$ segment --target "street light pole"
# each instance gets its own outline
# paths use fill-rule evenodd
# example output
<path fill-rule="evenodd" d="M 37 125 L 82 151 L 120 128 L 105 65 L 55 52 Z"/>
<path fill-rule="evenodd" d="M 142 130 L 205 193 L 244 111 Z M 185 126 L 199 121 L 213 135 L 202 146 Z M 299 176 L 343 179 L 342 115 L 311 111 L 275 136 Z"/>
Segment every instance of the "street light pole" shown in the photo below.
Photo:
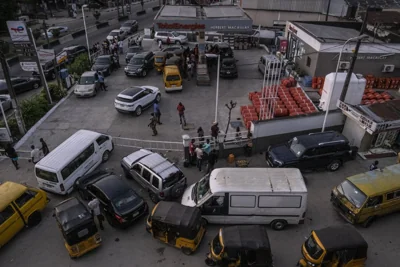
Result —
<path fill-rule="evenodd" d="M 84 4 L 86 5 L 82 5 L 82 13 L 84 24 L 85 34 L 86 38 L 87 48 L 88 53 L 89 63 L 91 63 L 91 60 L 90 49 L 88 37 L 86 23 L 84 11 L 84 7 L 85 9 L 88 5 Z"/>
<path fill-rule="evenodd" d="M 219 88 L 220 72 L 220 55 L 218 55 L 218 62 L 217 77 L 216 94 L 216 98 L 215 113 L 215 117 L 214 121 L 217 122 L 219 121 L 217 120 L 218 114 L 218 104 L 219 92 Z"/>
<path fill-rule="evenodd" d="M 348 42 L 356 40 L 360 40 L 366 38 L 370 37 L 369 36 L 365 34 L 359 36 L 351 38 L 347 40 L 346 41 L 341 48 L 338 59 L 335 73 L 333 85 L 329 92 L 328 99 L 326 105 L 325 104 L 326 109 L 324 118 L 321 132 L 324 132 L 326 124 L 327 117 L 329 113 L 329 108 L 333 91 L 335 87 L 337 79 L 337 76 L 339 68 L 341 58 L 344 47 L 346 46 Z"/>

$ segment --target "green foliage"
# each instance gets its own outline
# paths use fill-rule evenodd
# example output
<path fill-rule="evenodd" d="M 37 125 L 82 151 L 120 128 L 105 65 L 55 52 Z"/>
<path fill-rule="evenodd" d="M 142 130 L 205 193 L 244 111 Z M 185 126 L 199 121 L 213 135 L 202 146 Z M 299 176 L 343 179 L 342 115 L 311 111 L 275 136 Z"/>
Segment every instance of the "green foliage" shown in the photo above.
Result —
<path fill-rule="evenodd" d="M 79 77 L 86 71 L 90 70 L 90 64 L 88 56 L 86 53 L 80 55 L 74 59 L 73 63 L 68 66 L 68 71 L 71 75 L 75 76 L 75 74 L 79 76 Z"/>
<path fill-rule="evenodd" d="M 11 135 L 14 137 L 20 137 L 20 134 L 17 122 L 15 118 L 16 117 L 12 117 L 7 119 L 8 125 L 10 129 Z M 4 121 L 0 121 L 0 128 L 5 128 L 5 124 Z"/>
<path fill-rule="evenodd" d="M 52 29 L 53 38 L 58 38 L 60 35 L 60 30 L 58 29 L 54 29 L 53 31 Z"/>
<path fill-rule="evenodd" d="M 22 116 L 26 126 L 27 130 L 29 129 L 47 113 L 50 109 L 51 108 L 46 98 L 41 94 L 40 94 L 28 99 L 24 100 L 21 104 L 20 109 L 21 107 Z"/>
<path fill-rule="evenodd" d="M 34 29 L 32 32 L 34 39 L 36 40 L 41 36 L 41 32 L 40 29 Z"/>
<path fill-rule="evenodd" d="M 48 85 L 52 100 L 54 101 L 58 101 L 62 99 L 63 97 L 67 96 L 67 92 L 62 86 L 61 88 L 55 83 L 49 83 Z M 43 88 L 41 91 L 40 95 L 45 99 L 47 99 L 47 94 L 45 89 Z"/>

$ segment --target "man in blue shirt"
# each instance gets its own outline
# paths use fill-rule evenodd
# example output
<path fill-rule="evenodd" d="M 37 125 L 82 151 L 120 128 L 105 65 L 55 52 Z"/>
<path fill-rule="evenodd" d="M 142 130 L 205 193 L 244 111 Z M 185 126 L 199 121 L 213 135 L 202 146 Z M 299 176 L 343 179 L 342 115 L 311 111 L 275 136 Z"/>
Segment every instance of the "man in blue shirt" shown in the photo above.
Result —
<path fill-rule="evenodd" d="M 161 111 L 160 113 L 159 105 L 157 101 L 155 101 L 153 107 L 154 115 L 157 120 L 157 123 L 161 125 L 162 123 L 160 121 Z"/>
<path fill-rule="evenodd" d="M 104 78 L 100 72 L 98 72 L 97 71 L 98 81 L 100 84 L 100 89 L 104 91 L 108 91 L 106 88 L 104 80 Z"/>
<path fill-rule="evenodd" d="M 210 140 L 208 139 L 207 139 L 205 144 L 203 146 L 203 150 L 206 154 L 207 158 L 210 154 L 211 150 Z"/>

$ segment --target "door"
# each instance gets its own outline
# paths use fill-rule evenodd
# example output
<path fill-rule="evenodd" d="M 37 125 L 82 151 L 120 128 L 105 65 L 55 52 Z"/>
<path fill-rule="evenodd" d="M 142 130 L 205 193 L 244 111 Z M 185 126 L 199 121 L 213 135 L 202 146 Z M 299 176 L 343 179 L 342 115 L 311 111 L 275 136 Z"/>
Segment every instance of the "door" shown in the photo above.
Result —
<path fill-rule="evenodd" d="M 317 149 L 315 148 L 311 148 L 307 150 L 303 153 L 297 164 L 293 165 L 293 167 L 296 167 L 302 169 L 311 169 L 319 166 L 319 164 L 320 164 L 318 160 Z"/>
<path fill-rule="evenodd" d="M 155 96 L 154 95 L 150 89 L 145 89 L 141 94 L 142 98 L 141 98 L 140 102 L 143 103 L 143 106 L 148 106 L 152 104 L 154 100 Z"/>
<path fill-rule="evenodd" d="M 154 68 L 154 55 L 151 51 L 146 57 L 147 62 L 146 67 L 148 69 L 150 69 Z"/>
<path fill-rule="evenodd" d="M 4 246 L 10 239 L 24 227 L 24 222 L 20 215 L 18 213 L 12 206 L 13 205 L 8 205 L 1 211 L 0 212 L 0 247 Z"/>
<path fill-rule="evenodd" d="M 142 173 L 142 167 L 139 163 L 135 163 L 130 170 L 130 173 L 134 179 L 135 180 L 142 186 L 145 187 L 145 183 L 143 182 Z"/>
<path fill-rule="evenodd" d="M 82 175 L 83 175 L 89 172 L 101 163 L 102 154 L 99 151 L 98 147 L 94 147 L 96 146 L 93 142 L 91 145 L 82 152 L 79 158 L 83 163 L 83 170 Z M 81 175 L 77 176 L 80 177 Z"/>
<path fill-rule="evenodd" d="M 386 195 L 386 202 L 385 200 L 383 204 L 382 203 L 385 214 L 387 214 L 395 212 L 400 210 L 400 190 L 396 190 L 398 191 L 393 191 L 387 194 Z"/>
<path fill-rule="evenodd" d="M 98 146 L 98 152 L 101 156 L 107 150 L 108 150 L 109 136 L 103 135 L 100 136 L 100 137 L 96 139 L 96 142 Z"/>
<path fill-rule="evenodd" d="M 26 80 L 25 79 L 21 79 L 17 78 L 19 79 L 12 80 L 12 84 L 14 89 L 16 93 L 20 93 L 25 91 L 26 90 L 28 89 L 26 88 L 28 85 Z"/>
<path fill-rule="evenodd" d="M 386 139 L 387 132 L 382 132 L 378 134 L 374 143 L 373 142 L 373 147 L 382 147 L 384 143 L 385 137 Z"/>
<path fill-rule="evenodd" d="M 156 175 L 152 175 L 151 182 L 151 188 L 150 186 L 151 191 L 155 193 L 156 194 L 158 194 L 161 190 L 160 186 L 161 186 L 162 183 L 160 179 Z"/>
<path fill-rule="evenodd" d="M 225 223 L 225 220 L 230 220 L 225 218 L 228 214 L 228 206 L 229 198 L 228 194 L 223 194 L 225 195 L 214 195 L 207 200 L 201 207 L 201 212 L 208 221 L 214 223 Z"/>
<path fill-rule="evenodd" d="M 315 157 L 316 158 L 315 162 L 317 163 L 316 166 L 320 167 L 324 167 L 328 166 L 331 162 L 331 161 L 335 159 L 334 154 L 335 156 L 336 148 L 338 146 L 324 146 L 326 147 L 322 147 L 316 148 Z"/>
<path fill-rule="evenodd" d="M 38 194 L 38 192 L 31 190 L 28 189 L 19 197 L 14 201 L 15 206 L 19 209 L 20 213 L 23 217 L 23 218 L 27 223 L 29 217 L 33 212 L 37 211 L 38 207 L 37 205 L 38 203 L 41 199 L 40 194 Z"/>
<path fill-rule="evenodd" d="M 367 201 L 364 207 L 362 208 L 359 221 L 361 223 L 368 219 L 370 217 L 372 217 L 382 215 L 383 211 L 382 203 L 383 201 L 383 196 L 381 195 L 379 196 L 370 197 Z"/>

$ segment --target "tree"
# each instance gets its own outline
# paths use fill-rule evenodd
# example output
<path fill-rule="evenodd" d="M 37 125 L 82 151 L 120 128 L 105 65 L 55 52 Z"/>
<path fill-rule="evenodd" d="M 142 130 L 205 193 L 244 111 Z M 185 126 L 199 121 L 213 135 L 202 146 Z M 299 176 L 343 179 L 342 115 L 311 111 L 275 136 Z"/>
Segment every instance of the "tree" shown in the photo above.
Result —
<path fill-rule="evenodd" d="M 231 119 L 231 113 L 232 109 L 236 107 L 237 103 L 232 101 L 232 99 L 229 104 L 225 104 L 225 105 L 229 110 L 228 121 L 225 132 L 224 140 L 224 142 L 229 128 L 229 126 Z"/>
<path fill-rule="evenodd" d="M 15 20 L 16 15 L 19 8 L 17 2 L 18 1 L 6 1 L 2 0 L 1 2 L 0 0 L 0 31 L 8 31 L 7 28 L 6 21 L 11 20 Z"/>

